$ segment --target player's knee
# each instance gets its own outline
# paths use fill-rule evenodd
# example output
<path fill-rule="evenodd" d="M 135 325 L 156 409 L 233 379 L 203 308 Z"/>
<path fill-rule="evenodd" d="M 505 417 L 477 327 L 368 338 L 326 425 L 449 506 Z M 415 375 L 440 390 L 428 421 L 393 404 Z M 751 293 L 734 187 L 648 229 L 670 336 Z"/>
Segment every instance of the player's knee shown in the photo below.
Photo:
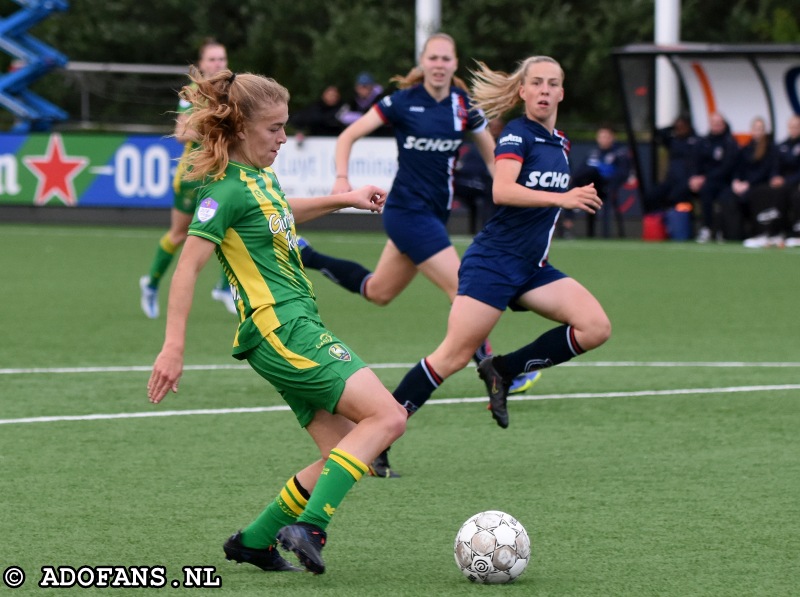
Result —
<path fill-rule="evenodd" d="M 382 288 L 377 285 L 372 283 L 372 279 L 367 281 L 364 293 L 366 299 L 378 306 L 388 306 L 396 296 L 396 293 L 390 290 Z"/>
<path fill-rule="evenodd" d="M 611 323 L 605 313 L 601 313 L 592 318 L 586 327 L 584 336 L 582 339 L 582 347 L 586 350 L 591 350 L 598 347 L 606 342 L 611 337 Z"/>

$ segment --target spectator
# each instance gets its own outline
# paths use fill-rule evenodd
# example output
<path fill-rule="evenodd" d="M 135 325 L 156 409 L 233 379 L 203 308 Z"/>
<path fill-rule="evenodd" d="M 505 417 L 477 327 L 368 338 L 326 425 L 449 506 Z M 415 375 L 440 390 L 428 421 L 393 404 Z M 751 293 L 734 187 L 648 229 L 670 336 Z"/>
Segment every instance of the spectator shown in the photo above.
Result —
<path fill-rule="evenodd" d="M 700 202 L 701 214 L 701 227 L 696 238 L 696 242 L 703 243 L 711 241 L 715 226 L 716 199 L 731 181 L 731 177 L 739 150 L 738 144 L 730 132 L 730 127 L 721 114 L 714 112 L 709 115 L 709 133 L 700 139 L 689 179 L 689 189 L 696 194 Z"/>
<path fill-rule="evenodd" d="M 341 99 L 341 93 L 336 85 L 328 85 L 322 92 L 319 99 L 290 117 L 290 123 L 296 130 L 295 137 L 298 143 L 301 143 L 306 135 L 315 136 L 337 136 L 345 128 L 339 117 L 348 109 Z"/>
<path fill-rule="evenodd" d="M 572 181 L 573 187 L 582 187 L 593 183 L 604 205 L 595 213 L 587 212 L 587 237 L 595 237 L 595 222 L 598 215 L 602 218 L 603 237 L 608 238 L 611 234 L 611 220 L 612 211 L 616 219 L 618 236 L 624 238 L 624 228 L 618 202 L 619 191 L 630 175 L 630 161 L 627 147 L 617 142 L 614 129 L 609 125 L 601 125 L 596 132 L 596 146 L 591 149 L 584 163 L 578 166 Z M 571 219 L 574 212 L 570 212 L 567 220 Z"/>
<path fill-rule="evenodd" d="M 800 116 L 794 114 L 787 122 L 788 138 L 776 146 L 771 176 L 767 185 L 753 191 L 749 200 L 749 209 L 752 237 L 746 239 L 743 244 L 748 248 L 758 248 L 782 245 L 783 235 L 788 234 L 784 245 L 788 247 L 800 246 L 800 159 Z"/>
<path fill-rule="evenodd" d="M 772 170 L 775 153 L 771 135 L 767 133 L 766 124 L 763 118 L 755 117 L 751 124 L 751 140 L 738 154 L 730 185 L 718 197 L 721 217 L 717 227 L 723 239 L 742 240 L 745 236 L 744 225 L 747 220 L 751 195 L 759 189 L 761 185 L 767 185 Z"/>
<path fill-rule="evenodd" d="M 656 139 L 667 151 L 667 163 L 665 175 L 644 198 L 644 209 L 645 213 L 667 209 L 673 207 L 677 204 L 690 200 L 691 193 L 688 182 L 698 142 L 698 138 L 695 133 L 688 116 L 682 115 L 677 117 L 672 126 L 656 131 Z"/>
<path fill-rule="evenodd" d="M 800 190 L 796 186 L 789 195 L 788 214 L 788 222 L 789 220 L 788 230 L 789 236 L 785 239 L 784 247 L 800 247 Z"/>
<path fill-rule="evenodd" d="M 341 122 L 346 126 L 356 121 L 370 109 L 383 95 L 384 88 L 376 82 L 370 73 L 366 72 L 362 72 L 356 78 L 354 88 L 354 95 L 348 103 L 346 109 L 340 116 Z"/>
<path fill-rule="evenodd" d="M 460 147 L 454 173 L 454 197 L 469 209 L 469 226 L 470 234 L 476 234 L 494 212 L 495 208 L 492 196 L 492 177 L 487 168 L 483 158 L 473 141 L 469 139 L 464 141 Z M 505 124 L 499 117 L 490 121 L 487 128 L 496 141 Z"/>

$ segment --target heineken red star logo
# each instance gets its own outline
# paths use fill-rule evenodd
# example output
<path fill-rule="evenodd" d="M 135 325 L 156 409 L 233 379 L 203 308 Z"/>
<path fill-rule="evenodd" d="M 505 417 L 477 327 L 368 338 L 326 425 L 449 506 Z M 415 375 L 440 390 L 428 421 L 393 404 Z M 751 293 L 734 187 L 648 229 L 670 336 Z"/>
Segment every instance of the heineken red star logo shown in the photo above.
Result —
<path fill-rule="evenodd" d="M 33 202 L 37 205 L 44 205 L 54 196 L 66 205 L 73 206 L 78 202 L 74 185 L 74 178 L 85 168 L 89 161 L 86 157 L 71 157 L 66 154 L 61 136 L 55 132 L 49 138 L 47 149 L 44 156 L 28 156 L 23 158 L 25 164 L 38 180 Z"/>

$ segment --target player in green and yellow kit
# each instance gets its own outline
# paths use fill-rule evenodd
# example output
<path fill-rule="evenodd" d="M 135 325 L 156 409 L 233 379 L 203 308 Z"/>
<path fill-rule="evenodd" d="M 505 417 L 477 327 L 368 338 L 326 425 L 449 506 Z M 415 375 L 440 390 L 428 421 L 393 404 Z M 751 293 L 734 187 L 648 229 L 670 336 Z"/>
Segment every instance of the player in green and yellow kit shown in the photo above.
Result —
<path fill-rule="evenodd" d="M 278 390 L 317 445 L 322 457 L 291 477 L 276 498 L 252 523 L 234 535 L 223 546 L 227 558 L 271 571 L 295 569 L 276 552 L 277 543 L 294 552 L 307 570 L 319 574 L 326 570 L 321 555 L 331 517 L 350 488 L 368 471 L 368 464 L 405 431 L 406 413 L 363 361 L 321 322 L 311 284 L 303 270 L 294 222 L 302 223 L 347 206 L 380 212 L 387 194 L 373 185 L 338 195 L 308 199 L 286 199 L 271 166 L 286 138 L 284 127 L 288 119 L 288 91 L 273 80 L 250 74 L 235 75 L 226 70 L 204 80 L 194 77 L 197 88 L 185 87 L 182 93 L 190 101 L 202 93 L 202 108 L 196 103 L 188 124 L 202 136 L 201 146 L 189 155 L 190 178 L 205 180 L 188 236 L 171 283 L 165 340 L 148 383 L 149 401 L 159 403 L 170 390 L 177 391 L 183 365 L 186 326 L 198 273 L 215 252 L 233 285 L 240 321 L 233 345 L 233 356 L 247 363 Z"/>
<path fill-rule="evenodd" d="M 185 179 L 186 159 L 192 148 L 196 147 L 196 138 L 193 132 L 185 126 L 192 106 L 187 100 L 181 99 L 178 106 L 174 137 L 184 145 L 184 151 L 179 163 L 173 180 L 174 202 L 171 212 L 170 230 L 161 237 L 148 275 L 140 277 L 140 305 L 147 317 L 153 319 L 159 317 L 158 287 L 161 280 L 178 250 L 186 239 L 187 231 L 196 207 L 198 182 Z M 210 76 L 227 67 L 226 48 L 214 39 L 206 39 L 199 48 L 197 68 L 205 76 Z M 236 313 L 234 302 L 231 293 L 229 283 L 223 270 L 219 281 L 212 291 L 212 298 L 223 303 L 231 313 Z"/>

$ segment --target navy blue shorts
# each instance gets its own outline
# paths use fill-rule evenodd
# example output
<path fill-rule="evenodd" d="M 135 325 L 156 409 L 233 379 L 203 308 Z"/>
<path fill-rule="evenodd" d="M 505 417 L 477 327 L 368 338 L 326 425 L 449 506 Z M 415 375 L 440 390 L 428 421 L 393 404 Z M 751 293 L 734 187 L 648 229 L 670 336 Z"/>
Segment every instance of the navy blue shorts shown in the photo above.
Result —
<path fill-rule="evenodd" d="M 451 245 L 445 222 L 432 213 L 420 212 L 388 207 L 384 209 L 382 215 L 383 225 L 387 235 L 403 254 L 407 255 L 415 265 L 419 265 L 437 253 Z"/>
<path fill-rule="evenodd" d="M 540 267 L 506 255 L 501 258 L 478 255 L 475 251 L 468 250 L 463 259 L 459 271 L 459 281 L 458 294 L 468 296 L 501 310 L 508 308 L 514 311 L 525 311 L 525 308 L 516 303 L 517 299 L 529 291 L 569 276 L 548 264 Z"/>

